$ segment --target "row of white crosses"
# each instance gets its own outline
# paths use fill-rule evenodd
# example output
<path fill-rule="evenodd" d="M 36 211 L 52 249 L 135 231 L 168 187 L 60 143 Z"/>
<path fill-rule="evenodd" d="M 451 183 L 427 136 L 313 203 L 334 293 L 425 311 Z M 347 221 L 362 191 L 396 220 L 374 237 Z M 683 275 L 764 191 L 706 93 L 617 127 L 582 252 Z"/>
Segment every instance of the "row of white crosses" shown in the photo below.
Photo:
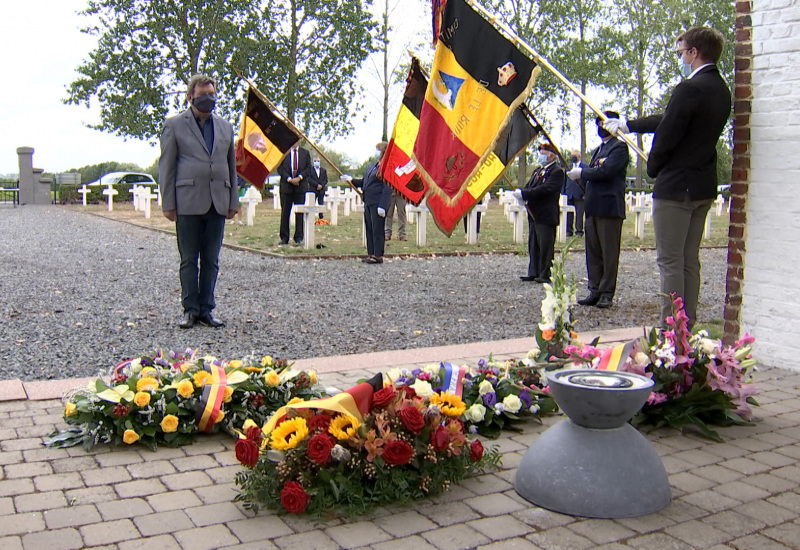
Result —
<path fill-rule="evenodd" d="M 524 200 L 517 200 L 512 191 L 506 191 L 501 188 L 498 192 L 498 197 L 499 201 L 504 207 L 504 212 L 508 220 L 513 225 L 513 239 L 515 243 L 524 243 L 523 239 L 524 223 L 527 218 L 527 207 Z M 557 227 L 557 242 L 566 242 L 567 238 L 567 217 L 569 213 L 575 214 L 575 207 L 568 204 L 568 197 L 565 195 L 560 195 L 559 200 L 559 223 Z"/>
<path fill-rule="evenodd" d="M 638 239 L 644 239 L 645 233 L 645 224 L 652 222 L 652 215 L 653 201 L 651 193 L 637 192 L 639 193 L 627 193 L 625 199 L 626 209 L 634 214 L 634 237 Z M 714 203 L 716 216 L 722 216 L 725 200 L 722 195 L 718 195 Z M 708 211 L 705 222 L 703 238 L 708 240 L 711 236 L 711 210 Z M 728 214 L 730 211 L 730 201 L 728 204 Z"/>

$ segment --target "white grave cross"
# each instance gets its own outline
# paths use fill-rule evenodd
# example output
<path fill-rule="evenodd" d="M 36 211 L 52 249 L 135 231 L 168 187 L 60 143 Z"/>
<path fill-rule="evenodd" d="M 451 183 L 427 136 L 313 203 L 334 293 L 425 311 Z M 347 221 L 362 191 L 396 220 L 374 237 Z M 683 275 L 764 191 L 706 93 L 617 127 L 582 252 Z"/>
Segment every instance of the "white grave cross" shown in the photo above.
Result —
<path fill-rule="evenodd" d="M 294 212 L 303 214 L 304 232 L 304 236 L 303 243 L 306 250 L 315 248 L 315 221 L 316 215 L 324 210 L 325 208 L 316 204 L 316 196 L 312 191 L 305 194 L 305 203 L 302 205 L 294 205 Z"/>
<path fill-rule="evenodd" d="M 82 194 L 82 202 L 83 206 L 87 206 L 87 196 L 91 191 L 87 186 L 86 184 L 83 184 L 81 188 L 77 192 Z"/>
<path fill-rule="evenodd" d="M 568 205 L 568 197 L 565 195 L 560 195 L 559 200 L 559 207 L 560 211 L 559 224 L 557 231 L 557 242 L 566 242 L 567 238 L 567 217 L 569 213 L 575 214 L 576 210 L 574 206 Z"/>
<path fill-rule="evenodd" d="M 108 206 L 108 210 L 109 212 L 113 211 L 113 197 L 118 194 L 118 190 L 114 189 L 113 184 L 107 184 L 107 189 L 103 190 L 102 194 L 107 196 Z"/>
<path fill-rule="evenodd" d="M 416 225 L 416 239 L 418 247 L 426 246 L 427 242 L 427 215 L 428 209 L 425 201 L 423 200 L 418 207 L 410 203 L 406 205 L 407 216 L 415 221 Z"/>

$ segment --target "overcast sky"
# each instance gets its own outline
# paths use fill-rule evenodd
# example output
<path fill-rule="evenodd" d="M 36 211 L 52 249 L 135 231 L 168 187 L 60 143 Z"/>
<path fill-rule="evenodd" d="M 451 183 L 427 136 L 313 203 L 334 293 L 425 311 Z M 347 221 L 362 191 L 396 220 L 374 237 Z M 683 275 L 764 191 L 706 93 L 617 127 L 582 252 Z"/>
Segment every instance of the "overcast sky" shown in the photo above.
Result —
<path fill-rule="evenodd" d="M 86 5 L 86 0 L 27 0 L 23 2 L 3 2 L 0 48 L 4 56 L 3 62 L 5 83 L 0 89 L 0 176 L 18 173 L 17 147 L 26 146 L 34 147 L 34 166 L 53 173 L 106 161 L 132 162 L 146 168 L 158 157 L 158 147 L 136 139 L 125 139 L 85 127 L 87 123 L 95 123 L 99 120 L 98 109 L 63 104 L 62 100 L 67 96 L 66 86 L 78 76 L 75 70 L 96 46 L 96 38 L 79 32 L 80 27 L 86 25 L 87 18 L 78 14 Z M 353 119 L 357 132 L 328 144 L 360 161 L 371 155 L 382 131 L 379 105 L 370 97 L 365 97 L 370 123 L 364 124 L 361 116 Z M 410 2 L 403 9 L 404 22 L 398 32 L 405 35 L 413 32 L 415 25 L 430 25 L 420 2 Z M 362 74 L 361 80 L 365 85 L 376 86 L 369 74 Z M 396 107 L 390 115 L 390 128 L 393 123 Z"/>

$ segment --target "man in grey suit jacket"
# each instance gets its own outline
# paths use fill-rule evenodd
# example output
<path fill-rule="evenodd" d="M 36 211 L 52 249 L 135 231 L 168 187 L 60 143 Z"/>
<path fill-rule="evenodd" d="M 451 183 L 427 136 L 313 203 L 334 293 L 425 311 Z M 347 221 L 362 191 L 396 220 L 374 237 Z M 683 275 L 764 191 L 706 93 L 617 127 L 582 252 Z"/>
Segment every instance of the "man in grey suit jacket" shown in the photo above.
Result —
<path fill-rule="evenodd" d="M 175 222 L 180 262 L 181 299 L 184 312 L 180 328 L 192 328 L 197 323 L 213 327 L 222 327 L 225 323 L 213 317 L 212 312 L 215 306 L 214 293 L 218 271 L 218 258 L 223 238 L 225 219 L 231 219 L 238 211 L 238 206 L 233 129 L 230 123 L 212 113 L 216 100 L 215 82 L 208 75 L 193 75 L 188 84 L 187 99 L 192 105 L 186 111 L 165 121 L 161 137 L 161 155 L 159 161 L 159 183 L 162 195 L 162 207 L 165 217 Z"/>

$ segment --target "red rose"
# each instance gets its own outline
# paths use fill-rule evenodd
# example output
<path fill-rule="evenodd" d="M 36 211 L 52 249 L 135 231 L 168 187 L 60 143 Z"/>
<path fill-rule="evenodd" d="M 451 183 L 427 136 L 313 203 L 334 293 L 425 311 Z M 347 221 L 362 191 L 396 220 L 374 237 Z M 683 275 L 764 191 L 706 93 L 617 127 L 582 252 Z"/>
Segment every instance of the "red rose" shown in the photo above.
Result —
<path fill-rule="evenodd" d="M 381 389 L 373 394 L 373 406 L 382 408 L 389 404 L 395 396 L 396 392 L 392 386 L 386 386 Z"/>
<path fill-rule="evenodd" d="M 408 463 L 414 452 L 410 444 L 404 441 L 398 440 L 393 440 L 383 445 L 383 458 L 386 463 L 392 465 L 403 465 Z"/>
<path fill-rule="evenodd" d="M 255 466 L 258 460 L 259 452 L 258 446 L 252 439 L 238 439 L 235 444 L 235 457 L 244 465 L 251 468 Z"/>
<path fill-rule="evenodd" d="M 305 492 L 301 484 L 297 482 L 291 481 L 285 483 L 280 493 L 280 500 L 283 507 L 290 513 L 298 514 L 304 512 L 312 497 Z"/>
<path fill-rule="evenodd" d="M 261 444 L 262 436 L 262 430 L 257 426 L 251 426 L 245 431 L 245 435 L 247 439 L 253 441 L 257 445 Z"/>
<path fill-rule="evenodd" d="M 331 417 L 324 413 L 320 413 L 313 416 L 307 420 L 308 429 L 313 432 L 314 430 L 319 429 L 324 432 L 327 432 L 331 421 Z"/>
<path fill-rule="evenodd" d="M 449 434 L 447 429 L 442 426 L 438 426 L 435 431 L 431 432 L 430 438 L 430 442 L 433 446 L 435 450 L 442 451 L 446 449 L 448 445 L 449 441 Z"/>
<path fill-rule="evenodd" d="M 419 433 L 425 425 L 425 421 L 423 416 L 415 407 L 409 406 L 404 406 L 397 413 L 403 424 L 406 428 L 415 434 Z"/>
<path fill-rule="evenodd" d="M 484 449 L 481 442 L 476 439 L 470 445 L 470 459 L 473 461 L 477 461 L 481 459 L 484 451 Z"/>
<path fill-rule="evenodd" d="M 330 459 L 330 452 L 334 445 L 333 439 L 325 433 L 319 433 L 310 438 L 307 445 L 307 455 L 313 462 L 319 465 L 325 465 Z"/>
<path fill-rule="evenodd" d="M 407 386 L 402 386 L 402 388 L 405 393 L 405 398 L 410 399 L 417 397 L 417 395 L 414 389 L 410 386 L 405 385 Z"/>

